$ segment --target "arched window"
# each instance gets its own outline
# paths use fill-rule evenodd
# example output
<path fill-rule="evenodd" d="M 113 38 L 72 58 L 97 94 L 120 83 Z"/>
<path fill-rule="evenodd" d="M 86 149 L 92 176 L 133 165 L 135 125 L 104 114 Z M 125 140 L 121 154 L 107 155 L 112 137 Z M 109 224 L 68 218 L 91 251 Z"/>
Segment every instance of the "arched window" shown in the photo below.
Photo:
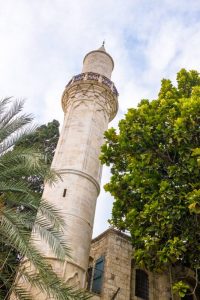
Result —
<path fill-rule="evenodd" d="M 135 289 L 135 295 L 140 298 L 145 300 L 149 300 L 149 285 L 148 274 L 144 271 L 140 269 L 136 269 Z"/>

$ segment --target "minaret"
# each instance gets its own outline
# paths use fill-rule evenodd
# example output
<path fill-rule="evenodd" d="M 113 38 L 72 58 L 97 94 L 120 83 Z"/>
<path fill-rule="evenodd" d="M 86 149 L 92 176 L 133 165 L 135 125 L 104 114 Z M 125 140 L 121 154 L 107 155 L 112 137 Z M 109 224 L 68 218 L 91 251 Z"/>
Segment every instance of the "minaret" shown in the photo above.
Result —
<path fill-rule="evenodd" d="M 89 52 L 85 57 L 83 61 L 83 68 L 81 73 L 73 77 L 67 85 L 62 96 L 62 106 L 64 113 L 64 121 L 63 126 L 52 164 L 52 168 L 56 170 L 61 176 L 62 180 L 58 181 L 54 186 L 45 186 L 43 198 L 52 203 L 61 211 L 66 221 L 66 237 L 69 242 L 71 250 L 72 260 L 68 261 L 64 264 L 57 261 L 52 257 L 50 251 L 43 249 L 49 261 L 51 261 L 54 268 L 69 284 L 77 284 L 81 288 L 85 288 L 85 279 L 88 266 L 89 253 L 92 234 L 96 203 L 100 191 L 101 169 L 101 165 L 99 160 L 100 150 L 103 140 L 104 131 L 107 129 L 109 121 L 113 119 L 117 113 L 118 105 L 117 99 L 118 93 L 114 84 L 110 79 L 114 64 L 112 57 L 106 52 L 103 43 L 102 47 L 97 50 Z M 40 249 L 44 247 L 41 245 Z"/>

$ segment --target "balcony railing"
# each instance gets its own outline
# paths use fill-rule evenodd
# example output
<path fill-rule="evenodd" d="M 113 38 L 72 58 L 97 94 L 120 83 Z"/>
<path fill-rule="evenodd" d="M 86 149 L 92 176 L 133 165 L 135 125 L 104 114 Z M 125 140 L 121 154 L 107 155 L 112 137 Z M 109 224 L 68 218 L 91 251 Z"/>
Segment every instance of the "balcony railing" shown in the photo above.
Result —
<path fill-rule="evenodd" d="M 118 96 L 119 95 L 117 90 L 114 84 L 111 80 L 104 76 L 100 74 L 92 72 L 88 72 L 86 73 L 82 73 L 75 76 L 70 80 L 66 87 L 70 86 L 72 84 L 77 81 L 81 81 L 92 80 L 97 81 L 109 87 L 116 96 Z"/>

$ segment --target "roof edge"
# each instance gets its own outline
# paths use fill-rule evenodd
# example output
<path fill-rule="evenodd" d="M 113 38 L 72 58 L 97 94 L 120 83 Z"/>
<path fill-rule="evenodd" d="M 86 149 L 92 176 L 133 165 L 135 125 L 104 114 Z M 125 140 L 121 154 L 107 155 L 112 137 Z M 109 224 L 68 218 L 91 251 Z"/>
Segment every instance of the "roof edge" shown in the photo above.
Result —
<path fill-rule="evenodd" d="M 109 228 L 103 232 L 93 239 L 92 239 L 91 243 L 94 243 L 110 233 L 113 233 L 124 238 L 125 238 L 125 239 L 130 241 L 130 236 L 112 227 Z"/>

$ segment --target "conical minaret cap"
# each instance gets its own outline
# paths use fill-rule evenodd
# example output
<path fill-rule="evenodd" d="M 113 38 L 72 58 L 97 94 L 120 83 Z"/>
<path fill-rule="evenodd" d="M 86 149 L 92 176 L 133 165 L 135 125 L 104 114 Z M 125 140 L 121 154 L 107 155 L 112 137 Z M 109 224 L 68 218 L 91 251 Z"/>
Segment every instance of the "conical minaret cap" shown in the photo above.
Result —
<path fill-rule="evenodd" d="M 99 49 L 91 51 L 92 52 L 87 53 L 83 61 L 83 67 L 82 71 L 83 73 L 88 72 L 92 72 L 100 74 L 110 79 L 114 66 L 114 62 L 112 58 L 106 51 L 105 47 L 105 43 L 103 42 L 102 46 Z"/>

